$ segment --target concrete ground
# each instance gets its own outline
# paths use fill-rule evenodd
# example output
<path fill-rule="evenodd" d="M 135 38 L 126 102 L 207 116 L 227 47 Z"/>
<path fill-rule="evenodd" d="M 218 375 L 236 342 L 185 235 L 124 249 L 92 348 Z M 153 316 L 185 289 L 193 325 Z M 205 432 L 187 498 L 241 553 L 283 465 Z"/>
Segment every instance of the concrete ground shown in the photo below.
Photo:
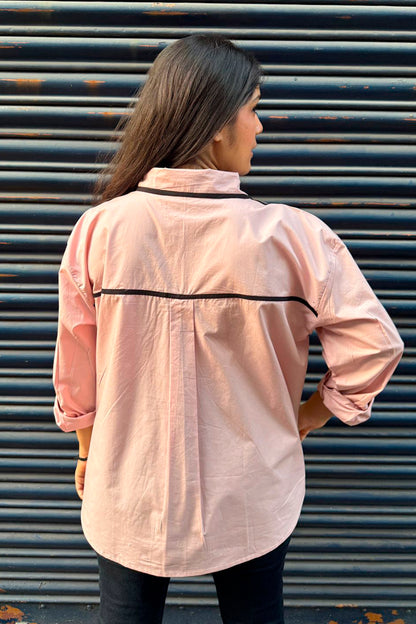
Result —
<path fill-rule="evenodd" d="M 367 608 L 334 607 L 330 608 L 286 608 L 286 624 L 416 624 L 416 609 L 396 608 Z M 97 606 L 54 604 L 0 603 L 0 623 L 5 624 L 96 624 Z M 214 607 L 174 606 L 166 605 L 163 624 L 222 624 L 218 609 Z"/>

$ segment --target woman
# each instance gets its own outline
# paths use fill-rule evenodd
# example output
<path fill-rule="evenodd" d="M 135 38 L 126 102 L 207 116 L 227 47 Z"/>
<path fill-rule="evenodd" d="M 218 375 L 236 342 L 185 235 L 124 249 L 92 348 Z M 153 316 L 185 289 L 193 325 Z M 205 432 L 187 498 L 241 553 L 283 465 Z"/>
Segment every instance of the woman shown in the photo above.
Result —
<path fill-rule="evenodd" d="M 392 323 L 340 239 L 315 216 L 282 204 L 263 205 L 239 190 L 239 175 L 248 174 L 257 135 L 263 130 L 255 110 L 260 97 L 261 70 L 254 58 L 220 37 L 195 35 L 175 42 L 159 54 L 125 128 L 121 146 L 102 185 L 102 203 L 84 213 L 71 234 L 60 271 L 60 314 L 54 374 L 56 423 L 65 431 L 76 431 L 80 443 L 75 485 L 82 500 L 82 529 L 98 556 L 101 594 L 100 623 L 161 622 L 169 578 L 213 573 L 222 619 L 227 623 L 282 624 L 282 569 L 289 540 L 299 516 L 304 495 L 304 466 L 301 442 L 309 432 L 324 425 L 333 414 L 352 426 L 368 419 L 374 397 L 383 389 L 400 359 L 403 345 Z M 314 329 L 320 337 L 328 370 L 312 397 L 300 406 L 307 364 L 309 336 Z"/>

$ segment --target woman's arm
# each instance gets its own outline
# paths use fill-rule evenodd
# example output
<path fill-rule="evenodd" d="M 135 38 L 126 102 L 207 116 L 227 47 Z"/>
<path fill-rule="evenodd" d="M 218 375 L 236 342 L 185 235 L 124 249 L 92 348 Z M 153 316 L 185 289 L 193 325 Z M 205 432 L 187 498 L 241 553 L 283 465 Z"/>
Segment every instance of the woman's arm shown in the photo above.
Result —
<path fill-rule="evenodd" d="M 79 456 L 84 458 L 88 456 L 93 427 L 92 425 L 82 429 L 78 429 L 76 432 L 79 444 Z"/>
<path fill-rule="evenodd" d="M 367 420 L 370 416 L 374 398 L 383 390 L 393 373 L 401 357 L 403 350 L 403 343 L 391 319 L 366 280 L 347 248 L 339 239 L 335 239 L 332 271 L 317 309 L 318 313 L 316 330 L 323 348 L 323 356 L 329 369 L 318 385 L 318 391 L 327 409 L 338 418 L 349 425 L 356 425 Z"/>
<path fill-rule="evenodd" d="M 79 457 L 84 458 L 88 458 L 90 443 L 92 434 L 93 426 L 82 429 L 78 429 L 76 432 L 79 444 Z M 75 485 L 78 496 L 82 501 L 83 497 L 85 477 L 87 461 L 78 460 L 75 475 Z"/>
<path fill-rule="evenodd" d="M 89 223 L 88 210 L 76 225 L 68 241 L 59 272 L 59 305 L 58 328 L 54 362 L 53 379 L 56 395 L 54 410 L 56 422 L 63 431 L 69 432 L 76 431 L 79 443 L 79 456 L 83 458 L 88 456 L 92 431 L 95 418 L 96 400 L 96 370 L 95 363 L 96 341 L 96 314 L 91 282 L 91 278 L 88 272 L 88 243 L 92 233 L 88 231 Z M 83 499 L 86 461 L 78 461 L 75 474 L 75 483 L 78 496 Z"/>
<path fill-rule="evenodd" d="M 323 427 L 329 420 L 332 416 L 332 413 L 326 408 L 318 391 L 316 391 L 307 401 L 300 406 L 298 416 L 298 427 L 301 440 L 304 440 L 309 433 L 314 430 Z"/>

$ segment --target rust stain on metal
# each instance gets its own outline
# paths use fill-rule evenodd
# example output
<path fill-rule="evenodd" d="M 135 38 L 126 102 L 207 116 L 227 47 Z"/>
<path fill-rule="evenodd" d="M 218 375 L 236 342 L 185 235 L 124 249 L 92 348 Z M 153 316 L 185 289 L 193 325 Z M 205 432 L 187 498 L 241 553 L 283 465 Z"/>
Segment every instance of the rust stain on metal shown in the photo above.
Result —
<path fill-rule="evenodd" d="M 383 624 L 383 615 L 378 613 L 366 612 L 365 616 L 368 620 L 368 624 Z"/>
<path fill-rule="evenodd" d="M 414 118 L 404 118 L 404 121 L 416 121 L 416 117 Z"/>
<path fill-rule="evenodd" d="M 119 116 L 123 115 L 124 116 L 128 114 L 127 112 L 123 112 L 119 113 L 112 111 L 88 111 L 88 114 L 93 115 L 100 115 L 108 117 Z"/>
<path fill-rule="evenodd" d="M 0 272 L 0 277 L 17 277 L 17 274 L 1 274 Z M 5 590 L 0 590 L 3 591 Z"/>
<path fill-rule="evenodd" d="M 404 620 L 400 618 L 401 619 L 397 619 L 386 624 L 405 624 L 405 621 Z"/>
<path fill-rule="evenodd" d="M 13 82 L 17 83 L 20 86 L 24 86 L 29 85 L 38 86 L 40 83 L 45 82 L 45 79 L 36 79 L 32 78 L 28 79 L 10 78 L 1 78 L 0 80 L 4 81 Z"/>
<path fill-rule="evenodd" d="M 322 116 L 320 117 L 318 118 L 320 119 L 331 120 L 335 120 L 338 118 L 335 116 Z"/>
<path fill-rule="evenodd" d="M 270 119 L 287 119 L 290 118 L 286 115 L 278 116 L 272 115 L 274 116 L 270 116 Z"/>
<path fill-rule="evenodd" d="M 332 620 L 327 624 L 338 624 L 338 622 L 337 622 L 333 620 Z"/>
<path fill-rule="evenodd" d="M 32 133 L 16 131 L 8 131 L 4 133 L 5 138 L 6 137 L 43 137 L 41 138 L 49 137 L 53 136 L 51 132 L 34 132 Z"/>
<path fill-rule="evenodd" d="M 349 141 L 347 139 L 339 138 L 322 138 L 320 139 L 308 139 L 307 142 L 314 143 L 314 142 L 319 143 L 345 143 Z"/>
<path fill-rule="evenodd" d="M 103 84 L 106 82 L 102 80 L 84 80 L 84 83 L 88 85 L 88 86 L 95 87 L 99 85 L 99 84 Z"/>
<path fill-rule="evenodd" d="M 28 195 L 9 195 L 3 194 L 2 197 L 8 200 L 12 199 L 13 200 L 17 200 L 22 199 L 23 196 L 26 199 L 38 201 L 41 200 L 52 200 L 54 199 L 59 200 L 63 199 L 59 196 L 45 195 L 46 196 L 40 195 L 36 195 L 32 196 Z M 3 244 L 8 244 L 6 243 L 0 243 Z"/>
<path fill-rule="evenodd" d="M 5 8 L 0 10 L 4 11 L 20 13 L 29 13 L 27 12 L 34 13 L 53 13 L 53 9 L 41 9 L 23 8 L 9 9 Z"/>
<path fill-rule="evenodd" d="M 20 609 L 13 607 L 9 605 L 4 605 L 0 607 L 0 621 L 6 622 L 10 622 L 11 619 L 13 622 L 21 622 L 24 616 L 24 614 Z"/>
<path fill-rule="evenodd" d="M 340 18 L 338 19 L 352 19 L 352 16 L 350 15 L 343 15 L 338 17 Z"/>
<path fill-rule="evenodd" d="M 369 86 L 363 86 L 364 89 L 369 89 Z"/>
<path fill-rule="evenodd" d="M 189 13 L 182 11 L 173 11 L 169 9 L 165 9 L 161 10 L 155 11 L 150 11 L 142 12 L 147 15 L 158 16 L 165 14 L 167 15 L 180 16 L 186 15 Z"/>

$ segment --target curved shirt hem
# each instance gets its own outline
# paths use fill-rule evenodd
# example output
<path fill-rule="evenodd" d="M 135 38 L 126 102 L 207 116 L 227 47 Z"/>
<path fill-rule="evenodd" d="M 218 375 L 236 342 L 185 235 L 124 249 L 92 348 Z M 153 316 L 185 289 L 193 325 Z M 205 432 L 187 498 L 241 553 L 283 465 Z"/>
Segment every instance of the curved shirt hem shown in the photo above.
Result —
<path fill-rule="evenodd" d="M 141 562 L 138 558 L 137 562 L 127 561 L 124 557 L 116 555 L 109 551 L 100 547 L 89 535 L 81 515 L 81 522 L 85 538 L 96 553 L 103 557 L 130 569 L 160 577 L 178 578 L 203 575 L 227 569 L 265 555 L 281 545 L 290 537 L 295 529 L 300 517 L 305 495 L 305 479 L 303 479 L 297 484 L 301 486 L 301 495 L 297 507 L 297 512 L 293 515 L 294 519 L 288 526 L 288 528 L 277 541 L 272 540 L 268 546 L 262 548 L 257 552 L 235 558 L 231 557 L 227 562 L 222 552 L 213 559 L 221 559 L 221 564 L 215 564 L 214 562 L 210 565 L 197 568 L 184 569 L 177 566 L 169 566 L 151 565 Z M 291 496 L 296 494 L 292 491 Z"/>

